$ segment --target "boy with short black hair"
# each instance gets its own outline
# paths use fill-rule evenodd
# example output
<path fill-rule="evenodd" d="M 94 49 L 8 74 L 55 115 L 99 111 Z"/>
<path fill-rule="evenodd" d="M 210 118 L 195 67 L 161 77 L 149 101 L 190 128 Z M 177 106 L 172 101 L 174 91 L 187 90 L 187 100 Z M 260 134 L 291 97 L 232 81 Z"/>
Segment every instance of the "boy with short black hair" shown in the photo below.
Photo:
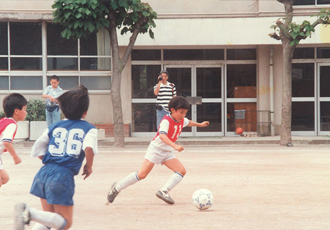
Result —
<path fill-rule="evenodd" d="M 16 134 L 17 128 L 17 122 L 24 120 L 27 114 L 26 110 L 27 106 L 27 100 L 20 94 L 16 93 L 12 93 L 5 97 L 3 101 L 3 107 L 6 117 L 0 120 L 0 179 L 0 187 L 5 184 L 9 181 L 9 177 L 7 173 L 3 167 L 3 163 L 1 155 L 7 150 L 13 158 L 15 164 L 21 163 L 21 159 L 17 154 L 12 143 Z"/>
<path fill-rule="evenodd" d="M 63 91 L 59 84 L 60 83 L 59 78 L 57 75 L 53 75 L 50 79 L 50 85 L 47 86 L 43 93 L 42 97 L 47 99 L 46 100 L 46 112 L 45 110 L 47 124 L 48 126 L 56 122 L 60 121 L 61 117 L 61 116 L 57 99 L 59 96 L 63 94 Z"/>
<path fill-rule="evenodd" d="M 83 175 L 85 179 L 91 175 L 94 156 L 97 152 L 97 131 L 96 127 L 84 120 L 86 116 L 89 105 L 89 97 L 87 88 L 81 85 L 80 87 L 66 92 L 58 98 L 61 109 L 64 114 L 66 119 L 50 125 L 38 139 L 33 146 L 31 152 L 31 156 L 39 157 L 44 165 L 35 176 L 30 193 L 40 198 L 43 211 L 32 208 L 23 203 L 17 203 L 15 209 L 15 230 L 23 230 L 25 225 L 29 224 L 30 220 L 38 223 L 33 226 L 32 230 L 47 230 L 51 228 L 61 230 L 70 228 L 72 224 L 73 210 L 73 198 L 75 185 L 74 176 L 78 174 L 85 157 L 86 157 L 86 163 L 83 168 Z"/>
<path fill-rule="evenodd" d="M 174 200 L 169 195 L 169 191 L 173 189 L 182 179 L 187 172 L 181 162 L 177 159 L 173 153 L 173 150 L 180 152 L 184 150 L 183 146 L 175 144 L 175 143 L 184 127 L 189 126 L 205 127 L 209 125 L 208 120 L 200 123 L 189 120 L 185 117 L 189 108 L 190 108 L 189 103 L 183 96 L 178 96 L 172 98 L 168 104 L 168 107 L 172 114 L 164 116 L 160 124 L 159 129 L 156 135 L 149 145 L 141 168 L 138 172 L 134 172 L 130 174 L 118 183 L 115 182 L 112 186 L 108 194 L 108 199 L 109 203 L 112 203 L 120 191 L 137 182 L 145 178 L 151 171 L 155 164 L 163 164 L 174 172 L 172 175 L 162 188 L 156 192 L 156 196 L 169 204 L 174 204 Z"/>

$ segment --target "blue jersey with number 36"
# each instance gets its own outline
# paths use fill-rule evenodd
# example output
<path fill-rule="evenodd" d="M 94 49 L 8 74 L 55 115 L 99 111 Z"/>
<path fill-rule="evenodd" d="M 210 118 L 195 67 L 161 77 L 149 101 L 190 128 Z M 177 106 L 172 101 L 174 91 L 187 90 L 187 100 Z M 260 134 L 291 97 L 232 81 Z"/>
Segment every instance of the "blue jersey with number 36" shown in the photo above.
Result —
<path fill-rule="evenodd" d="M 60 165 L 70 169 L 77 175 L 80 169 L 85 156 L 85 152 L 83 150 L 83 145 L 86 134 L 92 129 L 97 129 L 93 125 L 83 120 L 63 120 L 53 124 L 48 128 L 49 132 L 48 131 L 49 142 L 48 149 L 45 155 L 43 156 L 42 161 L 45 165 L 51 163 Z"/>

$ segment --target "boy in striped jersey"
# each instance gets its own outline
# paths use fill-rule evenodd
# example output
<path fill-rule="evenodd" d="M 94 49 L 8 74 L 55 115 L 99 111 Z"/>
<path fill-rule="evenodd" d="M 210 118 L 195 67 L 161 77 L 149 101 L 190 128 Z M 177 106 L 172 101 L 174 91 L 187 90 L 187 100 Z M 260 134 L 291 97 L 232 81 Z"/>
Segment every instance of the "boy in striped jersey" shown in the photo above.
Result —
<path fill-rule="evenodd" d="M 168 105 L 169 110 L 171 111 L 171 115 L 166 115 L 162 120 L 158 131 L 156 135 L 149 145 L 141 168 L 138 172 L 134 172 L 130 174 L 125 178 L 119 182 L 113 184 L 108 194 L 108 200 L 111 204 L 120 191 L 137 182 L 145 178 L 151 171 L 155 164 L 160 164 L 164 165 L 174 172 L 173 174 L 161 189 L 157 191 L 156 196 L 169 204 L 174 204 L 174 200 L 169 195 L 169 191 L 173 189 L 182 179 L 186 173 L 186 171 L 182 163 L 177 159 L 173 153 L 174 150 L 180 152 L 184 150 L 183 146 L 175 144 L 175 142 L 181 133 L 183 127 L 190 126 L 205 127 L 209 125 L 208 120 L 200 123 L 189 120 L 185 117 L 189 108 L 189 103 L 183 96 L 178 96 L 171 99 Z"/>
<path fill-rule="evenodd" d="M 171 99 L 171 98 L 176 96 L 176 88 L 174 84 L 167 81 L 168 79 L 168 72 L 166 71 L 161 71 L 158 77 L 158 81 L 160 81 L 154 87 L 154 93 L 157 97 L 157 110 L 156 114 L 157 118 L 156 125 L 157 130 L 158 130 L 160 123 L 164 116 L 169 114 L 168 105 L 168 104 Z"/>

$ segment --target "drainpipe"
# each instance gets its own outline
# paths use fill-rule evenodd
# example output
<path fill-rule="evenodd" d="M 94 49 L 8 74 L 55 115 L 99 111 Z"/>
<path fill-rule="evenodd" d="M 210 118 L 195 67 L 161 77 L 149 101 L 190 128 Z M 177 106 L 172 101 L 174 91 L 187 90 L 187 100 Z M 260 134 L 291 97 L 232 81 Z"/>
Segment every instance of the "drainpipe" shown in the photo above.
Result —
<path fill-rule="evenodd" d="M 274 121 L 274 84 L 273 67 L 273 55 L 274 47 L 275 46 L 271 45 L 270 50 L 270 108 L 271 114 L 270 112 L 271 126 L 271 136 L 275 136 Z"/>

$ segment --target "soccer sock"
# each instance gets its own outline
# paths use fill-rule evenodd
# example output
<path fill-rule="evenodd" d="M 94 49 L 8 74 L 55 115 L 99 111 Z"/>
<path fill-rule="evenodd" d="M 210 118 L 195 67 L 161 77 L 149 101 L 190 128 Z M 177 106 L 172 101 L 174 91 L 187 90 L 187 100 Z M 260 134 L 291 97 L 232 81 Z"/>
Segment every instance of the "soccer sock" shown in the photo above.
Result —
<path fill-rule="evenodd" d="M 130 174 L 125 178 L 116 184 L 116 185 L 115 189 L 119 192 L 124 189 L 128 187 L 129 186 L 134 184 L 140 180 L 137 174 L 137 172 L 134 172 Z"/>
<path fill-rule="evenodd" d="M 46 226 L 39 223 L 37 223 L 33 226 L 32 230 L 50 230 L 51 228 Z"/>
<path fill-rule="evenodd" d="M 64 228 L 66 226 L 67 222 L 62 216 L 56 213 L 49 212 L 45 211 L 41 211 L 34 208 L 29 208 L 30 218 L 31 220 L 42 224 L 46 226 L 60 230 Z"/>
<path fill-rule="evenodd" d="M 179 172 L 175 172 L 170 178 L 161 190 L 164 191 L 169 191 L 173 189 L 183 178 L 183 177 Z"/>

